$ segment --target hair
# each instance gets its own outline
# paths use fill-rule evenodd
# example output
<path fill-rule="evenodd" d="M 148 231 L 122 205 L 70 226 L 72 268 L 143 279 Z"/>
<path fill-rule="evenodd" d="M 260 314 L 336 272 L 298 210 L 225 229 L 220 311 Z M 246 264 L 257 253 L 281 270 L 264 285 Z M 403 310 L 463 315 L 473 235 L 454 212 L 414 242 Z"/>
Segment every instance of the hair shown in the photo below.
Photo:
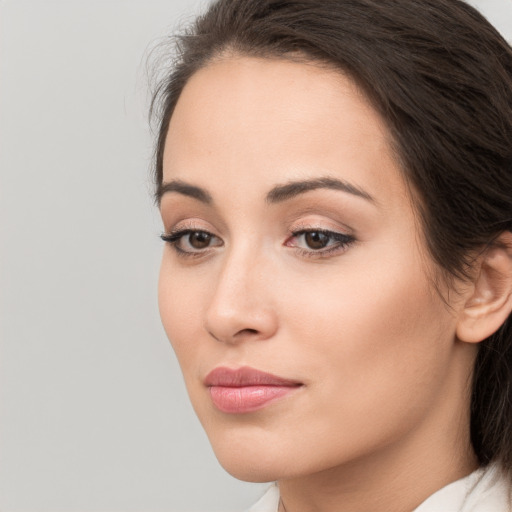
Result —
<path fill-rule="evenodd" d="M 503 231 L 512 231 L 512 48 L 482 15 L 461 0 L 218 0 L 175 42 L 178 52 L 176 60 L 160 82 L 153 98 L 151 112 L 158 114 L 159 124 L 155 153 L 155 181 L 158 189 L 162 182 L 164 145 L 171 117 L 184 86 L 193 74 L 216 59 L 231 55 L 296 59 L 300 55 L 306 60 L 330 65 L 355 81 L 386 122 L 396 156 L 406 180 L 419 199 L 415 203 L 431 257 L 446 278 L 467 278 L 471 268 L 471 257 L 493 242 Z M 480 343 L 473 376 L 471 403 L 471 442 L 481 465 L 496 461 L 512 476 L 512 320 L 510 316 L 497 332 Z"/>

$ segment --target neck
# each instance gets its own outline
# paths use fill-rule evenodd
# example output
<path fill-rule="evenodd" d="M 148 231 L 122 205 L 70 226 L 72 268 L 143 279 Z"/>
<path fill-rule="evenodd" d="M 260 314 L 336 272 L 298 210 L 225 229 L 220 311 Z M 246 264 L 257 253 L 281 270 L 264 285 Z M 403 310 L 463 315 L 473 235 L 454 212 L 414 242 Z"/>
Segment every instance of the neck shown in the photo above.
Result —
<path fill-rule="evenodd" d="M 307 477 L 291 479 L 278 482 L 282 501 L 280 512 L 366 512 L 370 510 L 379 510 L 379 512 L 411 512 L 436 491 L 448 484 L 466 476 L 478 467 L 475 456 L 471 449 L 465 446 L 464 456 L 452 454 L 442 457 L 427 450 L 420 461 L 402 460 L 395 447 L 389 446 L 391 454 L 382 453 L 380 459 L 366 463 L 362 461 L 330 469 Z"/>
<path fill-rule="evenodd" d="M 479 466 L 470 442 L 469 393 L 467 389 L 457 394 L 447 394 L 452 398 L 444 399 L 433 408 L 420 424 L 399 439 L 392 441 L 367 455 L 338 466 L 317 473 L 284 479 L 278 482 L 281 498 L 279 512 L 367 512 L 372 509 L 381 512 L 411 512 L 431 495 L 446 485 L 468 475 Z M 461 403 L 461 396 L 465 396 L 464 404 Z M 469 411 L 462 415 L 460 411 Z"/>

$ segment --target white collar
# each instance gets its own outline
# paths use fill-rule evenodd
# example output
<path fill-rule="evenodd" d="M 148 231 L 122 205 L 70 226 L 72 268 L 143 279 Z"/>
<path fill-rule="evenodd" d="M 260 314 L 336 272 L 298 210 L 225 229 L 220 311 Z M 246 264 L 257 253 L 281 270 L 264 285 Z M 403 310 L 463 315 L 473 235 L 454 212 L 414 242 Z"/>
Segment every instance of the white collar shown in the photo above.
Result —
<path fill-rule="evenodd" d="M 466 477 L 451 483 L 434 493 L 412 512 L 512 512 L 512 504 L 510 500 L 511 489 L 509 483 L 495 463 L 487 467 L 478 469 Z M 256 504 L 251 507 L 247 512 L 277 512 L 279 501 L 279 492 L 277 484 L 273 484 Z"/>

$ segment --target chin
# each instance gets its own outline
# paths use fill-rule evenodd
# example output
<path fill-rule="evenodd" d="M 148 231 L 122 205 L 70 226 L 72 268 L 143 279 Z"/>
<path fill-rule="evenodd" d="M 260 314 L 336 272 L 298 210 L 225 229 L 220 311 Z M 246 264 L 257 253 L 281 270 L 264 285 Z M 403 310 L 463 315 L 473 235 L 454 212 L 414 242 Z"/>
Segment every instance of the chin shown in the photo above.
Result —
<path fill-rule="evenodd" d="M 249 432 L 253 429 L 247 431 L 235 429 L 227 429 L 223 432 L 207 432 L 214 452 L 221 466 L 231 475 L 240 480 L 257 483 L 269 482 L 288 477 L 293 476 L 297 473 L 297 460 L 290 460 L 297 457 L 289 457 L 287 447 L 275 440 L 271 440 L 263 431 L 258 435 Z"/>
<path fill-rule="evenodd" d="M 239 480 L 254 483 L 263 483 L 275 481 L 282 478 L 282 474 L 275 471 L 275 468 L 270 468 L 262 467 L 253 461 L 241 464 L 239 461 L 234 462 L 230 460 L 228 464 L 224 464 L 219 458 L 221 465 L 230 475 Z"/>
<path fill-rule="evenodd" d="M 215 452 L 218 460 L 221 465 L 230 475 L 239 480 L 255 483 L 260 483 L 269 482 L 292 476 L 280 462 L 271 457 L 266 458 L 264 454 L 251 455 L 233 451 L 232 453 L 226 454 L 223 453 L 219 455 Z"/>

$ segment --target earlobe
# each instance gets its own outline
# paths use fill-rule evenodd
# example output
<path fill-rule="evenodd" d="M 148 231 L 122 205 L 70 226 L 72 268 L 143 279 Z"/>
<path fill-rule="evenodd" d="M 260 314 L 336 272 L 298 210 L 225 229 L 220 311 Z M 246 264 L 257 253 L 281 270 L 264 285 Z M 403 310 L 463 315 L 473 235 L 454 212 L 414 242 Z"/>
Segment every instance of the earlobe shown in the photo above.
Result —
<path fill-rule="evenodd" d="M 512 232 L 507 231 L 501 234 L 493 245 L 488 248 L 481 256 L 479 260 L 479 271 L 476 275 L 471 295 L 466 301 L 457 325 L 457 336 L 459 340 L 471 343 L 477 343 L 484 340 L 498 330 L 512 312 Z"/>

